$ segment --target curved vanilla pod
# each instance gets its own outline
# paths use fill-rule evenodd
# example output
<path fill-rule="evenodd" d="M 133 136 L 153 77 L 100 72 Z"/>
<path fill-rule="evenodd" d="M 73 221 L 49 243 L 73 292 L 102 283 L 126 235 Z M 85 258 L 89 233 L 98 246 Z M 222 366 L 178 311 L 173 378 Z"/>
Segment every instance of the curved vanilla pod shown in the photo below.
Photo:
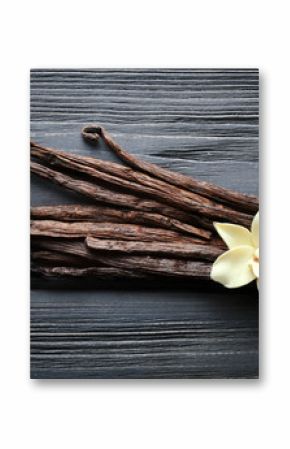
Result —
<path fill-rule="evenodd" d="M 209 199 L 213 199 L 219 202 L 247 213 L 253 214 L 257 212 L 259 205 L 257 197 L 245 194 L 228 189 L 203 181 L 198 180 L 180 173 L 171 171 L 151 163 L 143 161 L 132 155 L 123 149 L 115 142 L 107 131 L 103 127 L 96 125 L 89 125 L 83 128 L 82 133 L 83 138 L 92 142 L 97 142 L 100 136 L 104 141 L 114 152 L 118 157 L 130 166 L 136 168 L 152 175 L 169 183 L 203 196 Z"/>

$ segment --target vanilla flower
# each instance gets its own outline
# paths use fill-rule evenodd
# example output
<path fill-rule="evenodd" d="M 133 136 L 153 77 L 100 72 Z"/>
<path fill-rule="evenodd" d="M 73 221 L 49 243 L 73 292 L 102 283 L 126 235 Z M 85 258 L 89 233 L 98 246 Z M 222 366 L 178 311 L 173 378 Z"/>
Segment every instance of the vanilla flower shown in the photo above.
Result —
<path fill-rule="evenodd" d="M 259 211 L 252 221 L 251 232 L 243 226 L 225 223 L 214 223 L 214 227 L 229 249 L 217 258 L 213 264 L 211 272 L 211 278 L 215 281 L 220 283 L 228 288 L 235 288 L 240 287 L 249 283 L 255 279 L 259 280 Z"/>

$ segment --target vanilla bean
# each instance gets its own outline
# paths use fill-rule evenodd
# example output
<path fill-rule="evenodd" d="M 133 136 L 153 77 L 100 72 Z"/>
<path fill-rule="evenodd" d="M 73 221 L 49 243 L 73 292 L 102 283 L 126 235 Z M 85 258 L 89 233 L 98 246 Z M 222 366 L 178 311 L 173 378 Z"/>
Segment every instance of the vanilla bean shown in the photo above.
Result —
<path fill-rule="evenodd" d="M 134 272 L 148 273 L 156 275 L 180 277 L 187 277 L 199 280 L 209 280 L 212 263 L 210 262 L 194 261 L 182 259 L 158 257 L 144 256 L 118 255 L 110 256 L 106 254 L 100 254 L 99 256 L 97 251 L 95 254 L 97 259 L 101 261 L 103 264 L 118 268 L 134 270 Z"/>
<path fill-rule="evenodd" d="M 47 251 L 56 251 L 65 254 L 77 254 L 83 258 L 91 261 L 94 267 L 97 267 L 99 264 L 131 272 L 136 278 L 146 273 L 163 276 L 189 277 L 193 279 L 209 279 L 210 272 L 212 263 L 208 262 L 195 261 L 182 259 L 144 256 L 120 255 L 109 256 L 109 253 L 92 251 L 82 242 L 59 242 L 47 239 L 37 241 L 36 244 L 38 247 Z M 127 275 L 123 273 L 123 278 Z"/>
<path fill-rule="evenodd" d="M 148 225 L 172 230 L 188 234 L 196 235 L 196 228 L 190 225 L 175 219 L 158 214 L 125 209 L 116 209 L 108 207 L 96 206 L 70 205 L 61 205 L 57 206 L 49 206 L 31 207 L 31 218 L 36 219 L 44 219 L 64 221 L 80 221 L 101 222 L 124 223 Z M 198 242 L 202 242 L 202 239 L 194 238 Z"/>
<path fill-rule="evenodd" d="M 175 186 L 139 171 L 134 170 L 129 167 L 125 167 L 116 163 L 86 156 L 82 156 L 52 148 L 43 146 L 31 141 L 31 155 L 42 161 L 47 163 L 51 166 L 61 167 L 70 169 L 106 182 L 112 183 L 118 186 L 127 188 L 136 192 L 157 194 L 158 190 L 172 196 L 177 193 L 180 196 L 186 197 L 193 201 L 201 204 L 215 207 L 224 208 L 222 205 L 218 205 L 212 201 L 206 198 Z"/>
<path fill-rule="evenodd" d="M 68 168 L 66 164 L 67 160 L 75 161 L 80 163 L 89 167 L 93 167 L 108 173 L 115 173 L 118 171 L 119 176 L 127 179 L 129 173 L 136 173 L 132 169 L 110 162 L 96 159 L 85 156 L 73 155 L 69 153 L 41 146 L 31 141 L 31 152 L 32 156 L 37 157 L 39 160 L 44 161 L 52 166 L 57 164 L 57 160 L 60 166 Z M 139 200 L 143 211 L 143 206 L 147 209 L 147 203 L 152 210 L 164 215 L 179 219 L 180 221 L 208 229 L 212 229 L 212 221 L 206 218 L 196 214 L 192 214 L 171 206 L 167 206 L 163 203 L 149 199 L 146 204 L 142 204 L 140 198 L 126 193 L 123 193 L 125 205 L 130 205 L 131 207 L 134 202 Z M 32 170 L 39 175 L 45 177 L 45 173 L 41 172 L 39 168 L 37 173 L 37 167 L 32 162 Z M 118 202 L 120 198 L 116 197 L 116 204 L 124 205 Z M 87 193 L 79 192 L 87 195 Z M 116 195 L 116 190 L 113 194 Z M 139 174 L 143 175 L 140 171 Z M 131 179 L 132 175 L 128 178 Z M 58 182 L 55 178 L 55 182 Z M 138 189 L 140 191 L 140 185 Z"/>
<path fill-rule="evenodd" d="M 231 190 L 203 181 L 198 180 L 182 174 L 168 170 L 154 164 L 140 160 L 123 149 L 116 143 L 105 129 L 97 125 L 89 125 L 82 129 L 82 136 L 87 140 L 94 142 L 98 141 L 99 137 L 102 137 L 104 141 L 114 152 L 118 157 L 132 167 L 143 171 L 170 183 L 211 199 L 214 199 L 239 210 L 252 214 L 256 213 L 258 209 L 258 199 L 254 196 L 244 194 Z"/>
<path fill-rule="evenodd" d="M 62 253 L 58 251 L 44 250 L 39 250 L 37 251 L 31 251 L 31 257 L 32 261 L 35 261 L 55 266 L 77 266 L 75 267 L 91 266 L 92 262 L 86 258 L 84 258 L 74 254 L 68 254 Z M 96 264 L 97 266 L 97 261 Z"/>
<path fill-rule="evenodd" d="M 143 278 L 147 277 L 146 274 L 136 273 L 132 271 L 128 270 L 124 270 L 116 267 L 85 267 L 81 268 L 66 266 L 53 267 L 41 266 L 36 267 L 32 267 L 32 273 L 44 276 L 45 277 L 76 278 L 91 277 L 95 278 L 106 279 L 110 280 L 113 278 Z"/>
<path fill-rule="evenodd" d="M 100 251 L 105 251 L 128 254 L 137 253 L 146 254 L 160 257 L 161 256 L 177 257 L 195 260 L 204 260 L 213 261 L 225 251 L 223 249 L 206 245 L 200 245 L 175 241 L 173 242 L 157 242 L 130 241 L 108 240 L 98 239 L 91 237 L 86 237 L 86 244 L 90 249 Z"/>
<path fill-rule="evenodd" d="M 65 222 L 53 220 L 32 220 L 31 225 L 31 235 L 34 236 L 57 237 L 62 238 L 84 238 L 87 236 L 94 236 L 99 238 L 127 240 L 150 241 L 170 241 L 191 242 L 191 237 L 182 236 L 174 231 L 166 230 L 159 228 L 147 227 L 139 225 L 112 223 L 78 222 Z"/>
<path fill-rule="evenodd" d="M 77 192 L 98 202 L 135 209 L 140 211 L 157 213 L 174 218 L 187 223 L 194 222 L 195 218 L 199 220 L 199 217 L 195 217 L 190 214 L 172 207 L 168 206 L 156 201 L 143 199 L 133 195 L 125 193 L 119 193 L 104 187 L 102 187 L 86 181 L 75 179 L 69 176 L 34 162 L 31 162 L 31 171 L 36 174 L 57 184 L 61 185 L 70 190 Z M 203 229 L 196 228 L 196 231 L 192 232 L 199 237 L 207 239 L 211 237 L 211 233 Z M 212 224 L 203 218 L 201 218 L 201 226 L 212 228 Z"/>
<path fill-rule="evenodd" d="M 68 153 L 62 152 L 48 148 L 42 147 L 36 144 L 32 143 L 31 148 L 31 152 L 33 156 L 53 166 L 72 170 L 76 173 L 85 174 L 98 182 L 104 182 L 114 186 L 120 187 L 134 193 L 145 194 L 154 199 L 196 214 L 200 214 L 213 220 L 226 220 L 249 227 L 252 217 L 243 213 L 227 208 L 212 201 L 206 198 L 157 179 L 150 177 L 139 172 L 135 172 L 131 171 L 131 176 L 129 180 L 118 176 L 120 166 L 115 163 L 110 174 L 99 169 L 104 167 L 103 161 L 94 160 L 98 167 L 97 169 L 79 162 L 75 162 L 75 158 Z M 129 176 L 130 173 L 128 169 L 125 173 Z M 113 164 L 109 163 L 112 167 Z"/>
<path fill-rule="evenodd" d="M 100 265 L 101 261 L 97 259 L 93 251 L 90 250 L 84 242 L 69 240 L 62 241 L 58 239 L 46 238 L 40 238 L 32 237 L 32 246 L 33 250 L 32 253 L 43 251 L 57 252 L 58 254 L 71 255 L 80 259 L 80 264 L 87 261 L 91 263 L 90 264 L 95 266 Z"/>

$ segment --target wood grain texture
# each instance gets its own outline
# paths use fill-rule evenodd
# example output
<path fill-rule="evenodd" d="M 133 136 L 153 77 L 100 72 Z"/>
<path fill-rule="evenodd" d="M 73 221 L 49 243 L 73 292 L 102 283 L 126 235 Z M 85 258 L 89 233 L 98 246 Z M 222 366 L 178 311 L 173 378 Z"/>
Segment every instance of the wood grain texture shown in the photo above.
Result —
<path fill-rule="evenodd" d="M 85 155 L 116 161 L 115 157 L 102 143 L 96 148 L 83 141 L 80 135 L 81 127 L 88 123 L 101 123 L 124 148 L 148 161 L 249 194 L 258 194 L 258 144 L 259 92 L 258 71 L 254 69 L 208 70 L 179 69 L 89 70 L 31 70 L 31 137 L 38 143 Z M 31 378 L 254 378 L 258 376 L 258 301 L 255 289 L 244 289 L 235 292 L 222 289 L 205 289 L 201 286 L 188 284 L 168 289 L 166 285 L 138 286 L 115 283 L 105 290 L 96 284 L 88 284 L 91 290 L 83 290 L 83 284 L 53 282 L 47 283 L 37 280 L 32 284 L 31 309 Z M 31 203 L 35 205 L 90 203 L 76 194 L 64 192 L 61 188 L 32 176 Z M 51 290 L 58 286 L 62 290 Z"/>
<path fill-rule="evenodd" d="M 258 368 L 257 348 L 257 317 L 258 309 L 257 300 L 242 293 L 232 295 L 227 292 L 213 295 L 209 292 L 197 291 L 169 291 L 156 289 L 151 291 L 127 290 L 90 292 L 78 291 L 59 291 L 49 292 L 41 290 L 32 292 L 31 325 L 31 357 L 33 378 L 190 378 L 194 377 L 207 378 L 256 377 Z"/>

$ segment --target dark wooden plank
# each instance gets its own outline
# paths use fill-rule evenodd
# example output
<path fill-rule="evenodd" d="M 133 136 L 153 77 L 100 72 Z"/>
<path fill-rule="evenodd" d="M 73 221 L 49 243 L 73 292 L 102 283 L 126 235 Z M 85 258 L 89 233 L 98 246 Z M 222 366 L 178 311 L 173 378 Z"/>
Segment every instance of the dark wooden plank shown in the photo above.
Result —
<path fill-rule="evenodd" d="M 99 122 L 108 129 L 125 148 L 149 161 L 247 193 L 258 194 L 258 71 L 254 69 L 197 69 L 98 70 L 87 69 L 83 70 L 32 70 L 31 75 L 31 136 L 38 142 L 81 154 L 96 155 L 101 158 L 115 160 L 114 156 L 101 144 L 96 147 L 90 146 L 81 139 L 80 128 L 87 123 Z M 205 290 L 196 285 L 176 286 L 168 291 L 164 285 L 151 291 L 137 286 L 130 290 L 124 285 L 116 285 L 116 289 L 77 291 L 36 290 L 32 293 L 31 324 L 32 333 L 31 374 L 32 378 L 118 378 L 122 377 L 151 378 L 193 378 L 226 377 L 245 378 L 258 376 L 258 313 L 257 296 L 254 289 L 231 292 L 224 290 Z M 83 202 L 80 197 L 32 177 L 32 205 Z M 58 287 L 58 283 L 51 283 L 50 287 Z M 68 283 L 61 287 L 76 287 Z"/>
<path fill-rule="evenodd" d="M 95 291 L 58 291 L 50 292 L 39 290 L 32 293 L 31 317 L 32 321 L 31 331 L 32 339 L 31 349 L 32 375 L 38 378 L 101 378 L 188 378 L 197 377 L 204 378 L 243 377 L 247 378 L 256 377 L 258 372 L 258 338 L 257 323 L 258 303 L 256 298 L 243 293 L 216 293 L 205 291 L 155 290 L 149 291 L 120 290 L 116 291 L 100 290 L 97 295 Z"/>

